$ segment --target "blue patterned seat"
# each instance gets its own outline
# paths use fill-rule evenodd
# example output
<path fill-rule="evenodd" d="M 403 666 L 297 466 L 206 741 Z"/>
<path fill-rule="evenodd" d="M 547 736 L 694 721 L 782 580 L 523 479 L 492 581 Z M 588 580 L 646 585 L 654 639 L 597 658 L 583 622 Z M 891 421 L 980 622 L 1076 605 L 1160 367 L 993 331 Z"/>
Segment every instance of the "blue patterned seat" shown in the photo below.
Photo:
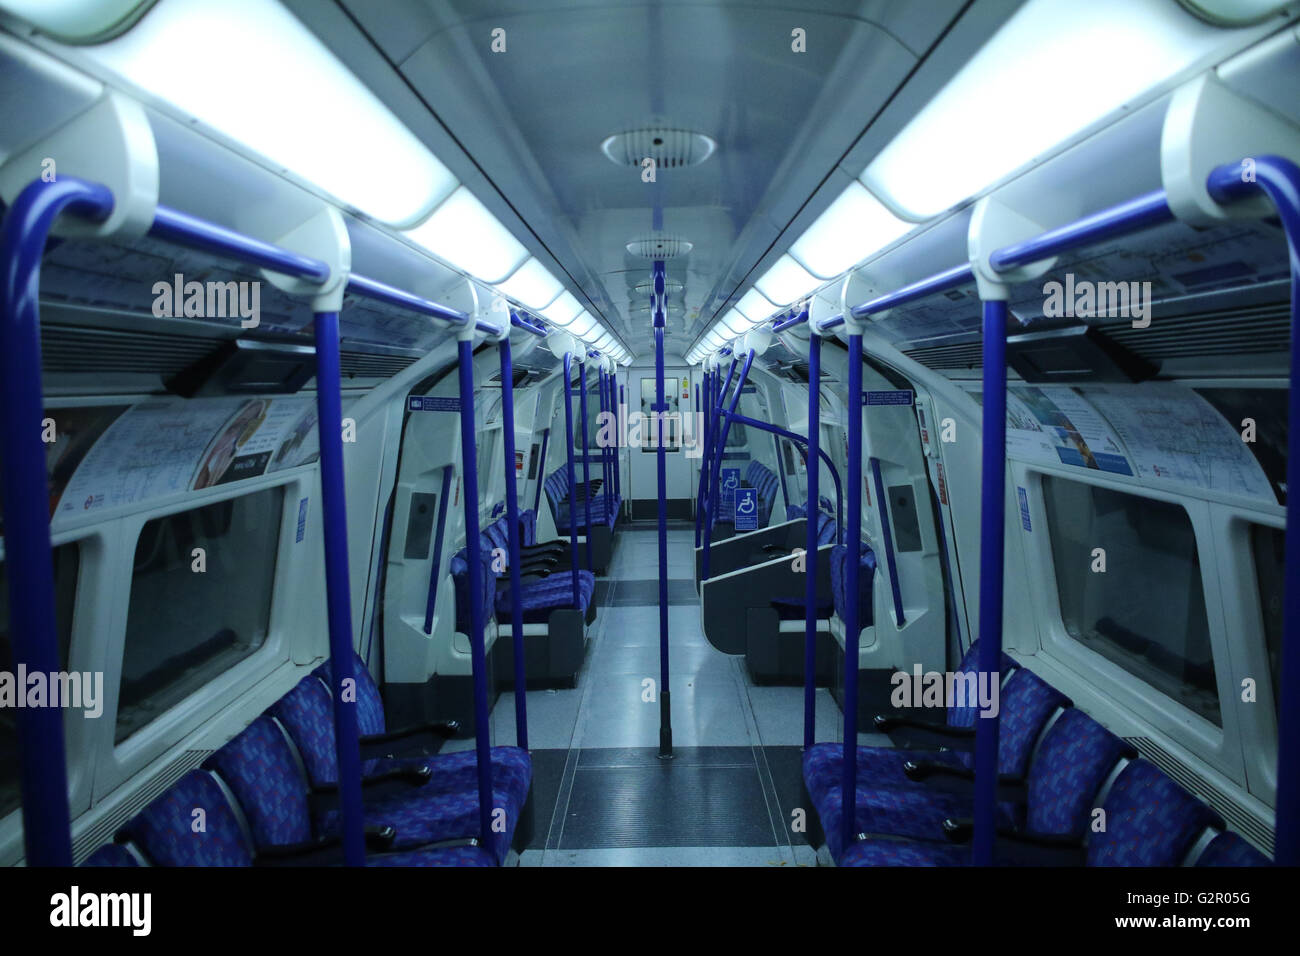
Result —
<path fill-rule="evenodd" d="M 584 500 L 579 491 L 571 505 L 576 513 L 577 532 L 582 535 L 586 527 L 588 502 L 593 525 L 604 525 L 612 529 L 616 522 L 622 500 L 610 493 L 590 491 L 589 502 Z M 567 534 L 570 530 L 570 488 L 567 465 L 556 469 L 543 483 L 553 515 L 557 532 Z"/>
<path fill-rule="evenodd" d="M 865 541 L 861 543 L 859 555 L 860 562 L 858 607 L 860 626 L 864 628 L 873 625 L 872 583 L 877 565 L 875 553 Z M 842 544 L 837 544 L 831 549 L 830 558 L 831 587 L 834 610 L 841 620 L 845 618 L 848 594 L 847 587 L 849 564 L 849 548 Z"/>
<path fill-rule="evenodd" d="M 943 820 L 971 816 L 972 802 L 970 795 L 947 793 L 910 779 L 902 769 L 907 761 L 936 763 L 965 771 L 973 767 L 973 754 L 963 751 L 921 752 L 859 747 L 854 831 L 920 839 L 941 840 Z M 1000 695 L 999 774 L 1022 779 L 1043 726 L 1060 707 L 1069 707 L 1070 701 L 1027 669 L 1014 670 Z M 842 847 L 842 788 L 843 746 L 819 743 L 809 750 L 804 759 L 805 784 L 824 830 L 831 855 L 837 858 Z M 1022 806 L 1007 801 L 998 806 L 999 825 L 1014 827 L 1022 821 Z"/>
<path fill-rule="evenodd" d="M 119 838 L 130 838 L 149 862 L 157 866 L 251 866 L 256 860 L 255 850 L 240 822 L 239 813 L 251 822 L 257 820 L 272 828 L 266 832 L 293 834 L 297 829 L 253 812 L 253 806 L 268 803 L 275 798 L 258 792 L 254 782 L 261 772 L 247 778 L 255 804 L 235 806 L 211 770 L 191 770 L 125 825 Z M 442 848 L 427 848 L 404 853 L 368 854 L 367 866 L 493 866 L 495 860 L 482 848 L 474 845 Z M 86 862 L 86 866 L 138 866 L 140 861 L 121 845 L 109 845 L 96 850 Z"/>
<path fill-rule="evenodd" d="M 477 761 L 474 752 L 411 758 L 383 758 L 368 762 L 362 771 L 368 774 L 426 765 L 432 773 L 428 783 L 400 796 L 366 801 L 367 823 L 395 826 L 397 833 L 396 848 L 479 834 L 477 778 Z M 271 712 L 286 727 L 301 756 L 313 787 L 336 783 L 338 775 L 329 688 L 315 675 L 309 675 L 272 707 Z M 491 748 L 493 808 L 503 811 L 501 830 L 480 836 L 484 845 L 499 862 L 506 858 L 531 785 L 531 764 L 527 752 L 515 747 Z M 335 833 L 341 821 L 337 811 L 332 809 L 319 813 L 311 823 L 316 834 Z M 358 680 L 358 705 L 366 695 L 368 681 Z"/>
<path fill-rule="evenodd" d="M 1272 861 L 1233 831 L 1224 831 L 1214 838 L 1196 860 L 1196 867 L 1247 867 L 1272 866 Z"/>
<path fill-rule="evenodd" d="M 1091 789 L 1100 776 L 1109 776 L 1114 762 L 1125 755 L 1123 746 L 1078 726 L 1063 729 L 1062 736 L 1071 741 L 1082 730 L 1093 742 L 1082 749 L 1045 738 L 1044 751 L 1051 744 L 1055 754 L 1048 759 L 1058 769 L 1044 774 L 1043 787 L 1035 791 L 1031 782 L 1031 805 L 1026 819 L 1027 831 L 1035 835 L 1048 831 L 1034 829 L 1045 824 L 1062 826 L 1059 834 L 1087 838 L 1086 848 L 1077 858 L 1087 866 L 1125 866 L 1166 867 L 1182 865 L 1190 849 L 1208 828 L 1222 829 L 1223 821 L 1213 810 L 1186 792 L 1153 765 L 1141 759 L 1130 762 L 1116 777 L 1101 807 L 1103 828 L 1094 832 L 1088 824 L 1093 817 L 1096 790 Z M 842 866 L 969 866 L 969 847 L 868 838 L 846 848 L 836 861 Z M 1266 865 L 1267 860 L 1225 832 L 1217 836 L 1196 861 L 1198 866 Z M 1016 854 L 1016 840 L 999 838 L 994 863 L 1009 865 L 1024 864 L 1026 859 Z M 1068 762 L 1082 757 L 1088 765 L 1082 774 L 1070 769 Z"/>

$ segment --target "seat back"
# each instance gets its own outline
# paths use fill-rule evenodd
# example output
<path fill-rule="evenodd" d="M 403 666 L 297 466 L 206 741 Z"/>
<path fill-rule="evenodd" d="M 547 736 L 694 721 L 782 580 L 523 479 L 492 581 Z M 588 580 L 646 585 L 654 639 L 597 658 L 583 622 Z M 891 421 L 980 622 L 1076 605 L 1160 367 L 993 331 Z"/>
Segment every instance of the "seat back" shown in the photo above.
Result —
<path fill-rule="evenodd" d="M 253 854 L 234 808 L 213 775 L 207 770 L 196 769 L 189 772 L 152 802 L 126 825 L 125 831 L 153 864 L 161 866 L 251 866 Z"/>
<path fill-rule="evenodd" d="M 1272 861 L 1233 831 L 1224 831 L 1214 838 L 1196 860 L 1195 867 L 1205 867 L 1272 866 Z"/>
<path fill-rule="evenodd" d="M 1025 668 L 1017 668 L 1002 686 L 999 704 L 998 765 L 1000 774 L 1023 777 L 1026 773 L 1030 758 L 1043 728 L 1058 708 L 1069 708 L 1073 704 L 1066 696 Z"/>
<path fill-rule="evenodd" d="M 948 726 L 961 727 L 974 727 L 979 708 L 966 701 L 959 704 L 955 701 L 950 701 L 947 716 Z M 978 671 L 979 640 L 973 642 L 955 671 L 958 676 Z M 1015 662 L 1007 654 L 1001 653 L 1000 669 L 1003 676 L 1016 668 Z"/>
<path fill-rule="evenodd" d="M 1077 708 L 1067 708 L 1048 730 L 1028 771 L 1025 827 L 1029 832 L 1081 837 L 1085 834 L 1097 796 L 1105 780 L 1122 757 L 1134 758 L 1137 751 Z"/>
<path fill-rule="evenodd" d="M 528 546 L 537 545 L 537 515 L 534 510 L 528 509 L 519 514 L 521 544 Z"/>
<path fill-rule="evenodd" d="M 873 624 L 872 582 L 876 566 L 875 554 L 866 542 L 862 542 L 860 554 L 859 593 L 858 602 L 860 626 L 867 627 Z M 836 613 L 843 619 L 847 605 L 847 592 L 849 549 L 846 545 L 837 545 L 831 550 L 830 561 L 830 572 L 833 603 Z"/>
<path fill-rule="evenodd" d="M 454 585 L 456 630 L 467 635 L 471 630 L 468 551 L 462 548 L 452 556 L 449 566 Z M 493 561 L 491 551 L 480 546 L 480 593 L 477 598 L 485 622 L 492 620 L 496 586 L 496 573 L 492 567 Z"/>
<path fill-rule="evenodd" d="M 1138 759 L 1127 765 L 1115 780 L 1104 802 L 1104 831 L 1090 833 L 1087 849 L 1087 866 L 1179 866 L 1191 846 L 1207 827 L 1224 827 L 1223 821 L 1214 811 L 1181 788 L 1151 763 Z"/>
<path fill-rule="evenodd" d="M 386 734 L 386 721 L 383 700 L 378 686 L 375 682 L 365 661 L 354 651 L 354 672 L 356 683 L 356 695 L 358 731 L 363 736 Z M 332 687 L 330 662 L 326 660 L 314 672 L 328 688 Z"/>
<path fill-rule="evenodd" d="M 269 717 L 261 716 L 209 758 L 205 767 L 218 773 L 230 788 L 244 812 L 257 848 L 306 842 L 312 838 L 308 785 L 281 728 Z"/>
<path fill-rule="evenodd" d="M 333 724 L 332 704 L 329 690 L 315 674 L 309 674 L 270 708 L 269 713 L 283 724 L 288 731 L 301 756 L 312 785 L 332 784 L 338 780 L 338 773 Z"/>

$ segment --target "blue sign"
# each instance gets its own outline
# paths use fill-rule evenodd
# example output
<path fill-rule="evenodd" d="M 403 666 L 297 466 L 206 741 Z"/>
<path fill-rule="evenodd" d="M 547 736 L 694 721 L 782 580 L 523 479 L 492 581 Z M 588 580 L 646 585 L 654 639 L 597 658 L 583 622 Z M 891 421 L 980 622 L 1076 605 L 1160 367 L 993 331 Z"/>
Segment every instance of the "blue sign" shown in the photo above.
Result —
<path fill-rule="evenodd" d="M 460 412 L 460 401 L 457 397 L 417 396 L 410 396 L 408 400 L 408 411 L 441 411 Z"/>
<path fill-rule="evenodd" d="M 305 497 L 300 500 L 298 512 L 296 536 L 295 544 L 304 541 L 306 525 L 309 499 Z"/>
<path fill-rule="evenodd" d="M 914 394 L 912 390 L 906 389 L 902 390 L 874 391 L 867 391 L 863 393 L 863 404 L 869 406 L 911 406 L 914 401 Z"/>
<path fill-rule="evenodd" d="M 720 492 L 723 504 L 729 507 L 734 500 L 736 491 L 740 488 L 740 482 L 741 468 L 721 468 L 720 473 Z"/>
<path fill-rule="evenodd" d="M 1017 490 L 1019 502 L 1022 525 L 1023 529 L 1028 532 L 1032 531 L 1027 493 L 1024 487 L 1017 486 Z"/>
<path fill-rule="evenodd" d="M 757 488 L 742 488 L 735 491 L 734 504 L 734 527 L 736 532 L 758 530 L 758 509 Z"/>

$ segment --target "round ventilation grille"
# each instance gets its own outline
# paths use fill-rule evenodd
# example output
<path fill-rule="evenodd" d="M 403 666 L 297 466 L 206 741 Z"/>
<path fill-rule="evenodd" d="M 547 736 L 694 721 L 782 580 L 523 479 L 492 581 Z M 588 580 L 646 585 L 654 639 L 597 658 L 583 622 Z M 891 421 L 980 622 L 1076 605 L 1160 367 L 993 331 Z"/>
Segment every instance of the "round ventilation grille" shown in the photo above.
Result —
<path fill-rule="evenodd" d="M 655 260 L 668 260 L 689 253 L 693 247 L 692 243 L 676 236 L 660 235 L 653 235 L 634 239 L 626 244 L 626 249 L 630 254 L 644 258 Z"/>
<path fill-rule="evenodd" d="M 649 127 L 617 133 L 605 139 L 601 145 L 602 150 L 611 161 L 619 165 L 641 168 L 644 158 L 652 158 L 659 169 L 680 168 L 700 164 L 709 158 L 716 149 L 716 142 L 707 135 L 687 130 L 662 127 Z"/>

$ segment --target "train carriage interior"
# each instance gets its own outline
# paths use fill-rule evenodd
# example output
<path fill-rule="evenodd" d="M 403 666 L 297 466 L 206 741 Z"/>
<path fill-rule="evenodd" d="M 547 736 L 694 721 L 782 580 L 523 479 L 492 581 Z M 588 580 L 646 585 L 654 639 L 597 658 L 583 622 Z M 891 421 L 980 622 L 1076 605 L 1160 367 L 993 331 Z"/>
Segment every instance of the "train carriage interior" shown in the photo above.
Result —
<path fill-rule="evenodd" d="M 1246 0 L 0 0 L 0 485 L 0 864 L 36 867 L 798 867 L 1205 868 L 1300 865 L 1300 538 L 1289 534 L 1290 437 L 1300 256 L 1300 4 Z"/>

